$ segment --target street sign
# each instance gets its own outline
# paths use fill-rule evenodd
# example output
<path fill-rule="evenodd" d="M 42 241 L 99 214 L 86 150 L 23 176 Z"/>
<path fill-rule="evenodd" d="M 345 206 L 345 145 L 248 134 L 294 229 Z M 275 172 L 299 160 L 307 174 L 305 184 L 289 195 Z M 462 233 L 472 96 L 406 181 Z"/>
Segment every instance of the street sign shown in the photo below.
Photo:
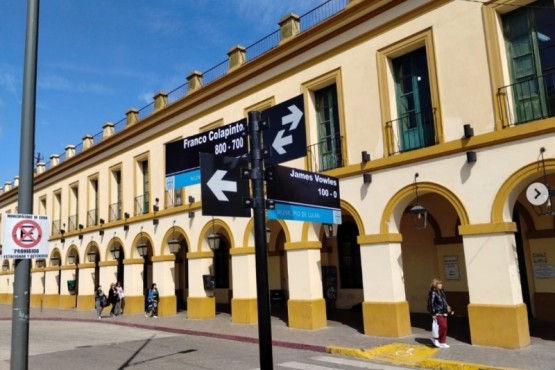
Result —
<path fill-rule="evenodd" d="M 232 157 L 239 157 L 247 154 L 248 146 L 247 139 L 245 135 L 247 128 L 247 123 L 246 118 L 196 135 L 187 137 L 181 140 L 166 144 L 165 156 L 166 162 L 166 189 L 169 190 L 200 183 L 199 153 L 203 152 L 218 155 L 224 155 Z"/>
<path fill-rule="evenodd" d="M 266 185 L 268 198 L 275 201 L 275 209 L 268 211 L 268 219 L 286 219 L 315 222 L 330 224 L 341 224 L 339 182 L 337 178 L 321 174 L 283 166 L 274 166 L 267 169 L 269 179 Z"/>
<path fill-rule="evenodd" d="M 268 126 L 263 132 L 263 139 L 265 148 L 269 150 L 270 156 L 265 159 L 266 166 L 282 163 L 287 161 L 305 156 L 307 151 L 306 132 L 304 112 L 304 105 L 303 94 L 261 112 L 261 121 L 266 123 Z"/>
<path fill-rule="evenodd" d="M 200 153 L 201 198 L 203 215 L 242 217 L 251 217 L 251 209 L 243 207 L 243 200 L 249 197 L 249 184 L 247 179 L 241 178 L 241 169 L 248 169 L 248 160 L 244 158 L 237 158 L 207 153 Z"/>
<path fill-rule="evenodd" d="M 3 240 L 2 259 L 21 259 L 44 258 L 48 257 L 48 246 L 49 224 L 47 216 L 30 215 L 20 214 L 6 214 L 3 215 L 3 226 L 2 230 Z"/>

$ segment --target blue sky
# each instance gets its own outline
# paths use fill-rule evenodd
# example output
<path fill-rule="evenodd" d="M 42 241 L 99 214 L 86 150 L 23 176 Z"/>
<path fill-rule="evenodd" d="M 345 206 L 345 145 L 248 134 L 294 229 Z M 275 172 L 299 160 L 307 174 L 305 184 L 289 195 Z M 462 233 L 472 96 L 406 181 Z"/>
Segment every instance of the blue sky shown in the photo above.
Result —
<path fill-rule="evenodd" d="M 168 92 L 185 83 L 187 75 L 194 70 L 205 71 L 226 59 L 228 50 L 238 44 L 247 46 L 278 29 L 278 21 L 291 11 L 301 15 L 327 1 L 325 0 L 70 0 L 43 0 L 40 5 L 35 144 L 36 151 L 48 162 L 52 154 L 63 154 L 66 145 L 80 145 L 83 135 L 99 133 L 106 121 L 118 122 L 129 108 L 140 108 L 152 102 L 153 95 L 160 91 Z M 23 70 L 27 9 L 27 0 L 0 0 L 0 187 L 18 175 L 23 85 Z"/>

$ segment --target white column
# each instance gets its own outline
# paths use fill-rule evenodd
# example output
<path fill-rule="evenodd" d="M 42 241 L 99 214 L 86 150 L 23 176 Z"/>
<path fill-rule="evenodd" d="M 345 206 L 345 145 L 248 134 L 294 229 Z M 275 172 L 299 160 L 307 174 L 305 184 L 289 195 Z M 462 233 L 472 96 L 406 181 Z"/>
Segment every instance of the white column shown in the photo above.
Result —
<path fill-rule="evenodd" d="M 474 235 L 464 236 L 464 251 L 467 271 L 470 303 L 478 304 L 514 305 L 523 303 L 514 234 L 500 234 Z"/>

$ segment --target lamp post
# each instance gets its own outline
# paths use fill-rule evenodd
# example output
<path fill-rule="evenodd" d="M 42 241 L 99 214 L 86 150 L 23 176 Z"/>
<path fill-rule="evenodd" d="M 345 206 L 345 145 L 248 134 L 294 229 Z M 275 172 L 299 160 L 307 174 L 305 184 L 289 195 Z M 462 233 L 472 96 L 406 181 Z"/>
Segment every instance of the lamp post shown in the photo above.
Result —
<path fill-rule="evenodd" d="M 76 257 L 75 254 L 70 254 L 68 257 L 68 264 L 72 265 L 75 264 Z"/>

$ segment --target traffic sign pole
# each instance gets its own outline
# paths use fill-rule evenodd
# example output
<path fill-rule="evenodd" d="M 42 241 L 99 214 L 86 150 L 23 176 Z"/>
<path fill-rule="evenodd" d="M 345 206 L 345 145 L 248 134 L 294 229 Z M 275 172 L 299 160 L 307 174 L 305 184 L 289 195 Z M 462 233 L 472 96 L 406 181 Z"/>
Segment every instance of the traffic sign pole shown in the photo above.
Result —
<path fill-rule="evenodd" d="M 18 195 L 18 210 L 24 214 L 33 214 L 33 172 L 35 133 L 36 78 L 37 70 L 37 56 L 39 9 L 39 0 L 28 0 L 27 23 L 27 30 L 25 52 L 23 98 L 21 129 L 20 163 L 19 170 L 20 179 Z M 13 303 L 11 354 L 10 362 L 12 370 L 20 369 L 24 370 L 28 368 L 29 320 L 30 298 L 30 259 L 15 259 L 15 273 Z"/>
<path fill-rule="evenodd" d="M 264 178 L 263 155 L 262 145 L 261 118 L 260 112 L 253 111 L 248 113 L 249 134 L 251 153 L 251 179 L 253 195 L 254 226 L 255 242 L 255 251 L 257 294 L 258 322 L 260 367 L 263 370 L 268 370 L 273 369 L 272 343 L 270 309 L 267 256 L 267 250 L 265 218 L 265 202 L 263 184 Z"/>

